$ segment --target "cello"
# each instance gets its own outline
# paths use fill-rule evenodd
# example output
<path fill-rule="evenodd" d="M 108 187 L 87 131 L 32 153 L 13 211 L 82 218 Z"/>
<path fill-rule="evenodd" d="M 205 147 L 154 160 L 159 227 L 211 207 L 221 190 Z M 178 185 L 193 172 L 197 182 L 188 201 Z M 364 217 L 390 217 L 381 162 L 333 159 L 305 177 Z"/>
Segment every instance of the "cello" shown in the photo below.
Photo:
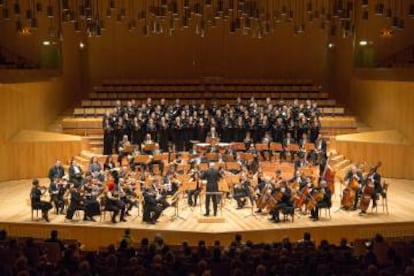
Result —
<path fill-rule="evenodd" d="M 369 204 L 372 198 L 372 196 L 375 191 L 375 186 L 374 179 L 370 176 L 377 171 L 377 169 L 383 164 L 379 161 L 376 166 L 371 169 L 370 173 L 367 177 L 365 186 L 363 187 L 361 200 L 360 201 L 360 208 L 361 212 L 366 212 L 369 206 Z"/>

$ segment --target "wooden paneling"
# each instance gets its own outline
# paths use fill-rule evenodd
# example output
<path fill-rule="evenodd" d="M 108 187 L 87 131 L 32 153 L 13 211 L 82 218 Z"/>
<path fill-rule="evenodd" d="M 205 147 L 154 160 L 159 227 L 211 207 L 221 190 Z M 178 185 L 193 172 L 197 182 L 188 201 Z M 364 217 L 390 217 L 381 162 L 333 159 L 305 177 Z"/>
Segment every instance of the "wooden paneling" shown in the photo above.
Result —
<path fill-rule="evenodd" d="M 13 170 L 22 170 L 24 169 L 11 168 L 10 158 L 8 150 L 11 137 L 17 134 L 21 129 L 40 130 L 45 130 L 67 106 L 71 104 L 71 94 L 64 91 L 63 86 L 63 81 L 59 78 L 54 78 L 46 81 L 0 84 L 0 101 L 2 105 L 0 109 L 0 118 L 2 118 L 2 123 L 0 131 L 0 151 L 0 180 L 14 177 L 9 173 Z M 30 159 L 23 162 L 19 165 L 24 167 L 37 160 Z M 15 152 L 17 159 L 24 155 L 24 151 L 17 152 Z M 18 164 L 17 162 L 12 164 Z"/>
<path fill-rule="evenodd" d="M 361 120 L 371 126 L 377 129 L 394 129 L 400 132 L 404 135 L 412 142 L 414 142 L 414 82 L 405 82 L 378 80 L 366 80 L 354 78 L 351 84 L 351 89 L 349 97 L 352 109 Z"/>
<path fill-rule="evenodd" d="M 370 166 L 375 164 L 380 160 L 383 164 L 380 170 L 381 174 L 387 177 L 409 179 L 414 179 L 414 170 L 413 172 L 414 162 L 412 157 L 414 154 L 414 146 L 405 139 L 402 135 L 395 131 L 380 131 L 376 132 L 372 132 L 356 134 L 341 135 L 336 137 L 335 146 L 337 152 L 343 155 L 348 159 L 355 163 L 365 163 Z"/>
<path fill-rule="evenodd" d="M 7 157 L 6 172 L 6 179 L 20 179 L 46 176 L 51 165 L 54 164 L 56 159 L 60 159 L 65 165 L 71 157 L 79 154 L 82 150 L 86 149 L 87 145 L 86 141 L 79 136 L 68 135 L 62 134 L 37 131 L 22 131 L 15 135 L 7 145 L 7 149 L 4 151 Z"/>

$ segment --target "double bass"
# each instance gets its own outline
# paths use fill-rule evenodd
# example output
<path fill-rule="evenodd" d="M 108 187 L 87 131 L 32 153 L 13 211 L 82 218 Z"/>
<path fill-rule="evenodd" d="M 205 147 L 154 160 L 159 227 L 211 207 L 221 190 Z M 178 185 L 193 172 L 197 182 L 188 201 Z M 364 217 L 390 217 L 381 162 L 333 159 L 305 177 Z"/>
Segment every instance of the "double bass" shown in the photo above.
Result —
<path fill-rule="evenodd" d="M 359 188 L 359 183 L 358 181 L 354 176 L 350 181 L 347 186 L 343 191 L 341 202 L 341 206 L 345 209 L 351 209 L 354 203 L 355 199 L 356 195 L 357 197 L 357 192 Z M 341 180 L 341 183 L 344 184 L 343 180 Z"/>
<path fill-rule="evenodd" d="M 336 173 L 335 171 L 329 164 L 332 154 L 332 152 L 328 158 L 327 158 L 325 167 L 323 172 L 321 178 L 325 180 L 332 194 L 336 193 L 335 192 L 335 177 Z"/>
<path fill-rule="evenodd" d="M 374 181 L 371 177 L 371 175 L 377 171 L 377 169 L 383 164 L 379 161 L 376 166 L 371 169 L 370 175 L 368 175 L 366 179 L 366 183 L 362 191 L 362 194 L 360 202 L 360 209 L 362 212 L 366 212 L 369 206 L 369 204 L 372 198 L 372 196 L 375 191 L 375 185 Z"/>

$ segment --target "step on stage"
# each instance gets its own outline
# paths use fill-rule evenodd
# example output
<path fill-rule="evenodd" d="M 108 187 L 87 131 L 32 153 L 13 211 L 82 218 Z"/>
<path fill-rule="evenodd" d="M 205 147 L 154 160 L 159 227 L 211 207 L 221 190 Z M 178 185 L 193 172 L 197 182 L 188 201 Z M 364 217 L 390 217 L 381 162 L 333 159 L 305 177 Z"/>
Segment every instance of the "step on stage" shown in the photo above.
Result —
<path fill-rule="evenodd" d="M 88 249 L 98 249 L 100 246 L 118 242 L 125 228 L 130 228 L 134 238 L 137 242 L 143 237 L 152 238 L 156 233 L 160 233 L 169 244 L 180 244 L 185 240 L 195 245 L 200 240 L 206 240 L 207 244 L 211 244 L 219 238 L 223 244 L 228 244 L 233 238 L 235 233 L 241 233 L 244 240 L 251 240 L 255 242 L 269 242 L 279 240 L 286 235 L 292 240 L 300 239 L 304 231 L 309 231 L 317 242 L 323 239 L 327 239 L 332 242 L 338 242 L 342 237 L 346 237 L 350 240 L 358 238 L 370 238 L 376 233 L 381 233 L 385 236 L 412 236 L 414 232 L 414 205 L 412 201 L 414 194 L 414 181 L 391 179 L 386 179 L 389 184 L 388 199 L 389 214 L 384 212 L 379 199 L 378 213 L 370 208 L 367 215 L 362 217 L 358 215 L 358 211 L 347 211 L 339 210 L 339 185 L 336 186 L 336 194 L 333 198 L 333 206 L 331 210 L 331 217 L 322 210 L 320 221 L 312 222 L 307 215 L 296 214 L 293 222 L 289 221 L 281 222 L 276 224 L 269 221 L 267 215 L 255 215 L 249 206 L 239 210 L 235 208 L 236 202 L 227 200 L 220 215 L 225 219 L 214 219 L 200 220 L 203 211 L 198 207 L 192 208 L 188 207 L 185 199 L 181 199 L 179 205 L 179 217 L 175 216 L 175 210 L 171 207 L 165 211 L 156 225 L 150 225 L 142 222 L 142 216 L 137 214 L 136 207 L 126 223 L 112 224 L 108 213 L 102 223 L 97 216 L 97 222 L 82 222 L 82 214 L 75 218 L 75 222 L 64 222 L 64 215 L 54 215 L 54 208 L 50 213 L 51 222 L 32 221 L 29 200 L 29 194 L 31 186 L 31 180 L 8 181 L 0 183 L 0 229 L 6 229 L 10 235 L 19 236 L 32 236 L 42 238 L 47 237 L 52 229 L 57 229 L 63 239 L 77 239 Z M 48 185 L 48 179 L 41 179 L 41 185 Z"/>

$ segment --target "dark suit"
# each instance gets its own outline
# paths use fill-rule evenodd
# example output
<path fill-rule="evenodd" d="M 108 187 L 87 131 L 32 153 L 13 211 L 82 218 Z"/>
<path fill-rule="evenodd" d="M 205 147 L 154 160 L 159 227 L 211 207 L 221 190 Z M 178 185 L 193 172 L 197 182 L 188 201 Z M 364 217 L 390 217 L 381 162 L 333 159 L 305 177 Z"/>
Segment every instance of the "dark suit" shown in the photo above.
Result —
<path fill-rule="evenodd" d="M 221 176 L 220 172 L 217 169 L 213 168 L 209 168 L 207 171 L 202 174 L 202 178 L 207 180 L 206 189 L 206 193 L 207 191 L 206 198 L 206 215 L 209 215 L 210 199 L 211 198 L 213 202 L 213 205 L 214 215 L 217 215 L 217 195 L 207 194 L 209 193 L 213 193 L 218 192 L 218 182 Z"/>
<path fill-rule="evenodd" d="M 62 166 L 56 167 L 58 166 L 52 166 L 54 167 L 50 168 L 48 176 L 51 182 L 52 182 L 57 178 L 62 178 L 64 175 L 64 168 Z"/>

